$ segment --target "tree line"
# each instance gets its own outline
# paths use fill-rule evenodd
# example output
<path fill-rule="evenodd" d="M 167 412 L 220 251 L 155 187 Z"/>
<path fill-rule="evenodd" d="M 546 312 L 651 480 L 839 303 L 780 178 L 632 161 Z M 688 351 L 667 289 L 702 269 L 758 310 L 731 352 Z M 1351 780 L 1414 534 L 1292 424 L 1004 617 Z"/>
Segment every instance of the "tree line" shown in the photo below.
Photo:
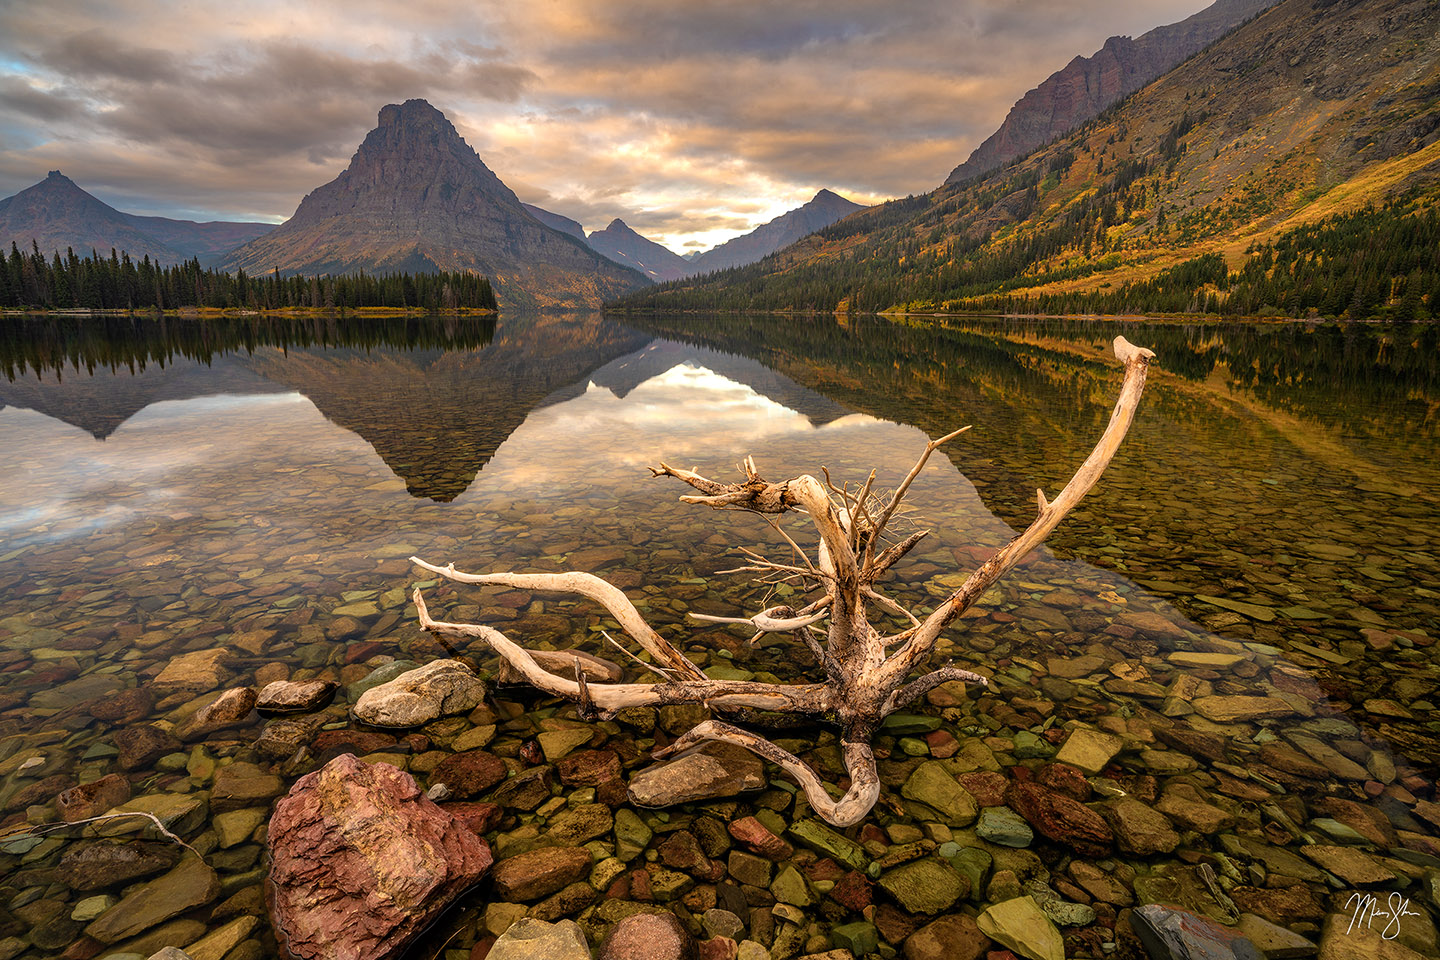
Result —
<path fill-rule="evenodd" d="M 240 270 L 233 274 L 201 266 L 197 258 L 175 266 L 162 266 L 146 256 L 138 263 L 112 249 L 108 259 L 94 252 L 82 259 L 70 248 L 63 258 L 57 251 L 48 261 L 36 244 L 25 254 L 14 243 L 0 270 L 0 307 L 37 309 L 160 310 L 199 307 L 266 310 L 290 308 L 331 308 L 388 307 L 433 310 L 462 309 L 498 309 L 490 279 L 473 273 L 461 272 L 367 274 L 363 272 L 337 276 L 251 276 Z"/>

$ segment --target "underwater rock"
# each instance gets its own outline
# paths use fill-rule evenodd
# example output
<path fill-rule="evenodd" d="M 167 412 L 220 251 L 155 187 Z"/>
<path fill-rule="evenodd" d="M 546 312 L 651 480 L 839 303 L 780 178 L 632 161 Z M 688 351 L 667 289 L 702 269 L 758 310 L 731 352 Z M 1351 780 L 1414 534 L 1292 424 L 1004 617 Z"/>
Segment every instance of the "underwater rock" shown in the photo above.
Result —
<path fill-rule="evenodd" d="M 438 660 L 365 691 L 354 704 L 353 713 L 360 720 L 371 725 L 385 727 L 417 727 L 443 716 L 468 712 L 482 701 L 485 690 L 482 681 L 464 664 L 454 660 Z"/>

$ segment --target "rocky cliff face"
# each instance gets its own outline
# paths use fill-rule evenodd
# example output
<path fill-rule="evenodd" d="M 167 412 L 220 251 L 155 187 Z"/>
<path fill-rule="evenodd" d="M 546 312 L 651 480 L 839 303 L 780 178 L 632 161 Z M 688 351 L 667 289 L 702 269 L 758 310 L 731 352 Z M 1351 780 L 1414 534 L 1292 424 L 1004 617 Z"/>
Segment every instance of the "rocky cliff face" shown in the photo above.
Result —
<path fill-rule="evenodd" d="M 227 269 L 243 268 L 252 273 L 332 273 L 399 271 L 474 270 L 492 278 L 503 303 L 542 306 L 599 305 L 603 300 L 643 284 L 642 277 L 603 258 L 576 239 L 541 223 L 525 211 L 520 201 L 465 142 L 442 113 L 421 99 L 381 108 L 377 127 L 365 138 L 345 171 L 304 198 L 291 218 L 268 235 L 237 250 L 221 265 Z"/>
<path fill-rule="evenodd" d="M 0 243 L 7 252 L 12 242 L 27 250 L 35 242 L 46 255 L 71 249 L 83 258 L 93 250 L 105 256 L 113 249 L 127 254 L 138 263 L 144 256 L 163 264 L 176 264 L 196 256 L 204 260 L 271 230 L 271 224 L 235 222 L 200 223 L 157 217 L 144 217 L 123 213 L 93 196 L 58 171 L 51 171 L 46 179 L 0 202 Z"/>
<path fill-rule="evenodd" d="M 823 188 L 806 204 L 758 227 L 750 233 L 733 239 L 695 257 L 688 265 L 690 274 L 707 273 L 756 262 L 768 255 L 864 207 Z"/>
<path fill-rule="evenodd" d="M 573 237 L 586 243 L 586 236 L 582 224 L 565 216 L 548 211 L 528 203 L 522 203 L 523 209 L 533 217 L 545 225 Z"/>
<path fill-rule="evenodd" d="M 1220 0 L 1184 21 L 1151 30 L 1138 38 L 1112 37 L 1091 57 L 1077 57 L 1024 96 L 1011 109 L 1002 125 L 947 177 L 946 183 L 957 183 L 996 168 L 1013 159 L 1026 154 L 1087 121 L 1122 98 L 1153 81 L 1248 18 L 1272 5 L 1276 0 Z"/>
<path fill-rule="evenodd" d="M 655 282 L 662 282 L 683 277 L 691 273 L 692 265 L 665 247 L 638 234 L 617 217 L 604 230 L 591 232 L 587 240 L 591 247 L 614 262 L 635 268 Z"/>

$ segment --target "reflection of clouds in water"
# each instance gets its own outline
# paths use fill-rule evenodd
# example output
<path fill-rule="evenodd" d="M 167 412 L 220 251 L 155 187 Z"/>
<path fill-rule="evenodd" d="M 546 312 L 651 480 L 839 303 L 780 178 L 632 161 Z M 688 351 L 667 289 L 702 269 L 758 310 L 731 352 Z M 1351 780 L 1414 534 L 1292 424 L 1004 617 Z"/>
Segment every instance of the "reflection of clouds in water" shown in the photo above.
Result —
<path fill-rule="evenodd" d="M 212 468 L 252 462 L 258 450 L 273 444 L 275 431 L 313 421 L 318 415 L 303 394 L 223 395 L 154 403 L 125 422 L 108 438 L 100 442 L 83 430 L 33 411 L 10 408 L 0 411 L 0 450 L 11 451 L 9 481 L 0 492 L 0 533 L 9 542 L 64 539 L 123 524 L 138 516 L 163 509 L 163 502 L 189 493 L 186 473 L 200 463 Z"/>
<path fill-rule="evenodd" d="M 807 417 L 743 385 L 692 363 L 683 363 L 636 386 L 623 398 L 592 382 L 582 396 L 533 413 L 502 446 L 485 472 L 489 478 L 499 465 L 512 483 L 570 472 L 578 458 L 589 452 L 588 465 L 620 466 L 628 470 L 664 459 L 678 462 L 687 458 L 763 452 L 763 445 L 804 435 L 850 430 L 860 426 L 881 425 L 915 435 L 916 444 L 924 442 L 916 432 L 859 413 L 816 427 Z M 525 448 L 523 457 L 504 456 L 520 447 Z M 536 457 L 537 452 L 552 449 L 554 455 Z M 553 438 L 569 439 L 553 449 Z"/>

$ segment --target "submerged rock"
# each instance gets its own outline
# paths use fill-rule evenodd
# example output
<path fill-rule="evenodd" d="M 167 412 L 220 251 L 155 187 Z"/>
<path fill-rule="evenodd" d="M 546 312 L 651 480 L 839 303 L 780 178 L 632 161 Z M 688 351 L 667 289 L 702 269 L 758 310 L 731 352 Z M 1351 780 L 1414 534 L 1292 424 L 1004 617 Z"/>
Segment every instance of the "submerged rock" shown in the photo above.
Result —
<path fill-rule="evenodd" d="M 357 700 L 353 708 L 354 715 L 363 722 L 380 727 L 418 727 L 440 717 L 469 712 L 482 701 L 485 691 L 482 681 L 464 664 L 455 660 L 439 660 L 410 671 L 365 691 Z"/>
<path fill-rule="evenodd" d="M 696 941 L 675 916 L 640 913 L 625 918 L 615 925 L 599 949 L 596 960 L 694 960 L 697 956 Z"/>
<path fill-rule="evenodd" d="M 527 917 L 514 922 L 495 942 L 488 953 L 488 960 L 590 960 L 590 951 L 584 935 L 579 926 L 572 919 L 551 923 Z"/>
<path fill-rule="evenodd" d="M 277 680 L 266 685 L 260 692 L 255 706 L 258 710 L 268 713 L 298 713 L 316 710 L 328 704 L 336 689 L 336 683 L 327 680 L 313 679 L 301 681 Z"/>
<path fill-rule="evenodd" d="M 1189 912 L 1151 903 L 1135 909 L 1130 923 L 1149 955 L 1156 960 L 1189 960 L 1194 957 L 1209 960 L 1264 960 L 1261 951 L 1242 934 Z"/>
<path fill-rule="evenodd" d="M 219 895 L 220 887 L 219 880 L 214 870 L 192 855 L 164 876 L 142 885 L 107 910 L 85 928 L 85 934 L 103 943 L 110 944 L 135 935 L 194 908 L 211 902 Z"/>
<path fill-rule="evenodd" d="M 249 687 L 241 687 L 227 690 L 211 703 L 197 710 L 178 724 L 175 729 L 176 736 L 183 740 L 194 740 L 223 729 L 246 724 L 251 718 L 257 699 L 255 691 Z"/>
<path fill-rule="evenodd" d="M 426 798 L 411 776 L 386 763 L 366 764 L 349 754 L 337 757 L 320 770 L 301 778 L 277 805 L 268 832 L 271 848 L 272 920 L 287 952 L 298 960 L 345 957 L 355 960 L 377 960 L 395 955 L 456 898 L 484 875 L 493 862 L 487 845 L 462 822 Z"/>
<path fill-rule="evenodd" d="M 1022 957 L 1032 960 L 1065 960 L 1064 943 L 1059 931 L 1031 897 L 1026 896 L 1011 899 L 991 906 L 977 917 L 977 926 L 983 934 Z"/>
<path fill-rule="evenodd" d="M 726 748 L 722 746 L 708 746 L 702 751 L 639 772 L 630 781 L 629 794 L 632 801 L 642 806 L 661 807 L 681 803 L 734 796 L 742 792 L 763 789 L 766 784 L 763 765 L 754 755 L 738 748 Z"/>

